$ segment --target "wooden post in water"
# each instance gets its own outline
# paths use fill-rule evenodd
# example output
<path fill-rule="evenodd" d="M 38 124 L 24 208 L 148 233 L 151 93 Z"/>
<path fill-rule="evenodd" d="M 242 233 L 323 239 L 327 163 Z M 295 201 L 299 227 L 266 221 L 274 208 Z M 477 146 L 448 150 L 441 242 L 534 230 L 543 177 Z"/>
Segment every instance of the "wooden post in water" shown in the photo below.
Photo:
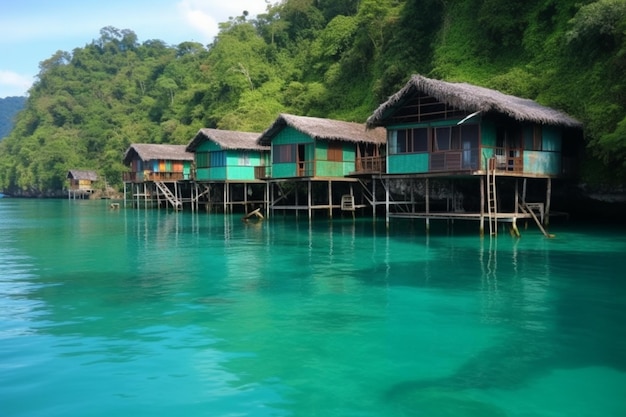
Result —
<path fill-rule="evenodd" d="M 484 218 L 485 196 L 485 180 L 484 176 L 480 176 L 480 213 L 479 230 L 479 234 L 482 238 L 484 235 Z"/>
<path fill-rule="evenodd" d="M 519 197 L 518 190 L 518 180 L 516 177 L 515 181 L 515 185 L 514 206 L 514 216 L 512 220 L 512 230 L 513 234 L 517 237 L 520 237 L 520 233 L 516 223 L 518 214 Z"/>
<path fill-rule="evenodd" d="M 307 191 L 307 204 L 309 212 L 309 222 L 313 217 L 313 212 L 311 209 L 312 198 L 311 195 L 311 191 L 312 184 L 311 186 L 311 181 L 310 179 L 306 182 L 308 182 Z"/>
<path fill-rule="evenodd" d="M 332 182 L 330 179 L 328 182 L 328 205 L 329 215 L 329 219 L 332 219 Z"/>
<path fill-rule="evenodd" d="M 426 233 L 430 232 L 429 231 L 430 225 L 430 220 L 429 216 L 430 210 L 429 198 L 430 194 L 429 185 L 429 180 L 427 177 L 425 180 L 425 200 L 426 220 L 425 218 Z"/>
<path fill-rule="evenodd" d="M 373 220 L 377 219 L 376 218 L 376 208 L 377 204 L 376 199 L 376 180 L 374 176 L 372 176 L 372 202 L 373 216 Z"/>
<path fill-rule="evenodd" d="M 390 221 L 389 212 L 390 204 L 389 197 L 390 199 L 389 190 L 389 185 L 390 178 L 385 178 L 387 179 L 382 180 L 386 182 L 385 193 L 385 198 L 386 218 L 386 227 L 389 228 L 389 219 Z"/>
<path fill-rule="evenodd" d="M 550 204 L 551 202 L 551 178 L 548 178 L 547 180 L 546 201 L 544 213 L 544 226 L 548 227 L 549 223 Z"/>

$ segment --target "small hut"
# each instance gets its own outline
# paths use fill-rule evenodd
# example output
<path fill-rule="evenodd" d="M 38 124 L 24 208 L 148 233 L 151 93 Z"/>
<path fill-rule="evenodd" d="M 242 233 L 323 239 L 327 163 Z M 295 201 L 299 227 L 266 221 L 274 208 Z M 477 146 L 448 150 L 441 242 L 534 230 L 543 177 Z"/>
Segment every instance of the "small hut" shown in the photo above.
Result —
<path fill-rule="evenodd" d="M 550 204 L 551 180 L 570 174 L 572 165 L 564 146 L 572 142 L 580 131 L 581 123 L 562 112 L 539 104 L 531 100 L 504 94 L 498 91 L 464 83 L 452 83 L 414 75 L 405 86 L 383 103 L 366 121 L 369 128 L 383 127 L 387 128 L 387 171 L 386 175 L 387 203 L 389 208 L 389 190 L 393 189 L 394 179 L 404 183 L 395 187 L 421 194 L 425 199 L 421 211 L 415 204 L 415 195 L 410 196 L 411 206 L 407 213 L 396 213 L 397 216 L 421 217 L 428 218 L 452 219 L 456 218 L 479 219 L 483 231 L 483 218 L 488 217 L 491 234 L 496 234 L 497 222 L 512 222 L 514 230 L 516 218 L 535 217 L 535 212 L 547 223 Z M 543 201 L 531 202 L 526 201 L 527 182 L 542 180 L 546 185 Z M 433 212 L 429 196 L 445 194 L 445 213 Z M 479 198 L 468 192 L 468 184 L 479 178 L 481 186 L 475 190 Z M 478 204 L 463 204 L 461 188 L 465 188 L 465 203 L 473 201 Z M 475 210 L 475 215 L 470 215 L 467 210 Z M 517 180 L 523 181 L 520 188 Z"/>
<path fill-rule="evenodd" d="M 69 180 L 68 189 L 68 199 L 85 198 L 89 198 L 90 195 L 94 193 L 94 183 L 99 179 L 95 171 L 87 170 L 69 170 L 66 178 Z"/>
<path fill-rule="evenodd" d="M 271 209 L 308 210 L 310 218 L 313 209 L 327 210 L 331 217 L 333 209 L 343 207 L 339 202 L 346 195 L 353 196 L 354 192 L 352 185 L 358 183 L 358 175 L 384 172 L 383 158 L 386 139 L 384 129 L 366 129 L 364 124 L 312 117 L 281 114 L 275 121 L 259 138 L 259 144 L 271 147 L 271 170 L 265 170 L 263 178 L 270 182 L 271 194 Z M 305 195 L 306 205 L 298 197 L 299 184 L 305 184 L 307 188 Z M 314 183 L 318 188 L 325 186 L 327 190 L 312 192 Z M 327 196 L 323 202 L 319 197 L 322 195 Z M 294 195 L 292 199 L 287 198 L 287 194 Z"/>
<path fill-rule="evenodd" d="M 223 205 L 224 212 L 231 210 L 237 204 L 247 207 L 248 205 L 257 206 L 266 204 L 265 189 L 265 182 L 255 175 L 255 170 L 264 169 L 268 164 L 270 147 L 258 144 L 257 140 L 260 134 L 256 133 L 203 128 L 196 135 L 187 146 L 186 151 L 194 153 L 195 168 L 193 175 L 196 184 L 199 188 L 196 192 L 195 203 L 199 204 L 201 199 L 205 201 L 208 209 L 213 205 Z"/>
<path fill-rule="evenodd" d="M 190 200 L 190 193 L 191 168 L 194 157 L 192 153 L 186 151 L 186 145 L 160 144 L 133 144 L 126 150 L 123 160 L 124 164 L 129 167 L 129 171 L 123 174 L 125 201 L 128 186 L 130 186 L 133 199 L 138 204 L 142 200 L 145 206 L 150 202 L 157 202 L 159 206 L 163 202 L 169 202 L 175 209 L 180 210 L 186 200 Z"/>

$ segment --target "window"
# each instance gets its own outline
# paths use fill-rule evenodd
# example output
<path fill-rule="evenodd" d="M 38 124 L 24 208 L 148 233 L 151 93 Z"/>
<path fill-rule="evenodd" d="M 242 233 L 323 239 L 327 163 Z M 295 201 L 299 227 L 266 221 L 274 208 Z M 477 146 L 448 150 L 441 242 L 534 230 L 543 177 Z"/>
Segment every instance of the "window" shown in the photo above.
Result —
<path fill-rule="evenodd" d="M 433 151 L 438 151 L 457 150 L 461 148 L 461 126 L 447 126 L 445 127 L 438 127 L 434 129 Z"/>
<path fill-rule="evenodd" d="M 226 152 L 224 151 L 217 151 L 215 152 L 210 152 L 210 167 L 222 167 L 226 166 Z"/>
<path fill-rule="evenodd" d="M 428 152 L 428 128 L 416 128 L 414 129 L 402 129 L 392 132 L 390 140 L 390 154 L 415 153 Z"/>
<path fill-rule="evenodd" d="M 250 156 L 248 151 L 241 151 L 239 155 L 239 159 L 238 164 L 240 166 L 250 166 Z"/>
<path fill-rule="evenodd" d="M 342 162 L 343 160 L 343 152 L 342 143 L 337 141 L 330 141 L 332 142 L 328 142 L 327 159 L 329 161 Z"/>
<path fill-rule="evenodd" d="M 285 145 L 277 145 L 273 146 L 273 157 L 272 163 L 292 163 L 296 160 L 295 156 L 295 152 L 296 146 L 294 145 L 289 144 Z"/>
<path fill-rule="evenodd" d="M 204 168 L 208 167 L 208 153 L 204 152 L 202 153 L 196 153 L 195 158 L 195 163 L 197 168 Z"/>

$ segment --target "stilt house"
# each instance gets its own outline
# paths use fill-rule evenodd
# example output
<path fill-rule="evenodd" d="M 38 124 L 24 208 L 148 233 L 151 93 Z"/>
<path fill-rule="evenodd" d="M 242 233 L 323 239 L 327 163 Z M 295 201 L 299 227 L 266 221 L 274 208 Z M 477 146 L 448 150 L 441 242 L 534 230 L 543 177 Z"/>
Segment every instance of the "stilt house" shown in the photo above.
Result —
<path fill-rule="evenodd" d="M 497 221 L 511 221 L 515 225 L 515 218 L 538 214 L 547 221 L 546 211 L 549 207 L 551 180 L 566 175 L 571 164 L 564 156 L 562 143 L 571 139 L 581 127 L 580 123 L 562 112 L 541 105 L 531 100 L 520 98 L 489 89 L 464 83 L 451 83 L 414 75 L 405 86 L 386 101 L 366 120 L 369 128 L 384 126 L 387 130 L 387 180 L 405 178 L 405 187 L 428 197 L 421 211 L 414 206 L 409 210 L 412 217 L 435 217 L 454 218 L 453 214 L 444 215 L 429 211 L 428 193 L 434 191 L 429 187 L 428 179 L 449 179 L 453 190 L 454 180 L 480 178 L 481 187 L 475 191 L 481 196 L 479 205 L 472 207 L 481 221 L 481 230 L 484 216 L 488 217 L 492 233 L 496 232 Z M 546 200 L 536 205 L 526 205 L 526 187 L 528 179 L 542 179 L 547 183 Z M 468 211 L 456 200 L 446 207 L 447 212 L 454 211 L 458 213 Z M 502 185 L 501 194 L 511 196 L 508 206 L 498 199 L 495 184 Z M 523 193 L 519 194 L 517 179 L 523 179 Z M 415 186 L 415 180 L 422 180 L 420 186 Z M 451 191 L 453 201 L 455 192 Z"/>
<path fill-rule="evenodd" d="M 260 145 L 257 141 L 259 133 L 242 132 L 205 128 L 200 130 L 187 146 L 186 150 L 194 154 L 195 167 L 193 175 L 196 187 L 194 200 L 197 206 L 203 200 L 207 205 L 207 209 L 214 205 L 223 205 L 225 212 L 235 204 L 259 206 L 265 204 L 266 200 L 265 195 L 266 189 L 265 182 L 255 177 L 255 169 L 264 169 L 269 163 L 269 146 Z"/>
<path fill-rule="evenodd" d="M 357 179 L 352 176 L 362 172 L 383 172 L 385 168 L 382 164 L 386 139 L 384 129 L 366 129 L 364 124 L 287 114 L 281 114 L 275 121 L 259 138 L 259 144 L 271 147 L 271 169 L 261 167 L 257 172 L 257 177 L 268 181 L 271 189 L 271 208 L 308 210 L 310 218 L 313 209 L 325 209 L 332 217 L 332 209 L 340 207 L 339 200 L 343 194 L 353 195 L 354 191 L 350 183 L 356 183 Z M 299 199 L 298 183 L 306 183 L 307 189 L 303 197 Z M 323 192 L 312 192 L 313 183 L 327 187 Z M 319 198 L 324 195 L 324 202 Z"/>
<path fill-rule="evenodd" d="M 124 164 L 129 168 L 129 172 L 124 172 L 123 177 L 126 198 L 127 186 L 130 185 L 133 199 L 139 203 L 140 199 L 145 205 L 149 201 L 158 203 L 169 202 L 175 209 L 181 209 L 184 201 L 182 187 L 188 187 L 191 179 L 191 168 L 194 157 L 192 153 L 186 151 L 186 145 L 158 144 L 132 144 L 125 153 L 123 160 Z"/>
<path fill-rule="evenodd" d="M 87 170 L 70 170 L 67 175 L 67 179 L 69 180 L 68 189 L 68 198 L 77 198 L 75 197 L 83 198 L 93 193 L 94 191 L 94 183 L 99 179 L 95 171 Z"/>

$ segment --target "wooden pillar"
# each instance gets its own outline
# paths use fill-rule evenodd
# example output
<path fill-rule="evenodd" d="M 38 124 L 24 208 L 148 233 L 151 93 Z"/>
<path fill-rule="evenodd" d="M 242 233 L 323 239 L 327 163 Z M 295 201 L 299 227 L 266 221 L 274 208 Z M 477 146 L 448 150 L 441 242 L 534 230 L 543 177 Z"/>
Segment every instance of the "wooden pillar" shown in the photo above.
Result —
<path fill-rule="evenodd" d="M 309 178 L 307 188 L 307 197 L 308 215 L 308 219 L 311 220 L 312 218 L 312 182 Z"/>
<path fill-rule="evenodd" d="M 411 209 L 411 213 L 415 213 L 415 204 L 414 189 L 413 185 L 414 181 L 412 178 L 409 182 L 410 186 L 410 193 Z"/>
<path fill-rule="evenodd" d="M 517 178 L 515 180 L 514 209 L 514 216 L 512 222 L 512 230 L 513 234 L 517 237 L 521 237 L 520 236 L 519 230 L 516 222 L 518 214 L 519 196 L 519 189 L 518 191 L 519 186 L 519 182 Z"/>
<path fill-rule="evenodd" d="M 330 179 L 328 182 L 328 205 L 329 215 L 329 219 L 332 219 L 332 182 Z"/>
<path fill-rule="evenodd" d="M 227 214 L 228 206 L 227 207 L 228 195 L 228 183 L 225 181 L 223 184 L 223 210 L 224 214 Z"/>
<path fill-rule="evenodd" d="M 484 218 L 485 196 L 485 178 L 484 176 L 480 176 L 480 216 L 479 233 L 481 237 L 484 236 Z"/>
<path fill-rule="evenodd" d="M 546 200 L 544 214 L 544 226 L 548 226 L 549 224 L 549 218 L 551 199 L 551 178 L 547 179 Z"/>
<path fill-rule="evenodd" d="M 299 203 L 298 188 L 299 182 L 295 181 L 297 182 L 294 182 L 295 203 L 296 211 L 295 209 L 296 218 L 300 217 L 299 216 Z"/>
<path fill-rule="evenodd" d="M 429 180 L 427 177 L 425 180 L 425 203 L 426 217 L 425 222 L 426 230 L 427 234 L 429 232 L 430 224 L 430 220 L 429 216 L 430 210 L 429 198 L 430 194 L 429 185 Z"/>
<path fill-rule="evenodd" d="M 246 183 L 242 184 L 244 185 L 244 213 L 246 213 L 248 212 L 247 193 L 248 188 L 247 187 L 248 184 Z"/>
<path fill-rule="evenodd" d="M 272 182 L 270 182 L 269 187 L 270 187 L 269 191 L 268 200 L 268 210 L 271 210 L 272 217 L 274 217 L 274 183 Z"/>
<path fill-rule="evenodd" d="M 387 178 L 383 180 L 386 184 L 385 189 L 385 199 L 386 219 L 386 225 L 387 229 L 389 227 L 389 223 L 390 217 L 389 218 L 390 200 L 389 189 L 390 183 L 389 185 L 390 180 L 391 179 Z"/>
<path fill-rule="evenodd" d="M 127 198 L 127 184 L 126 182 L 122 183 L 124 184 L 124 208 L 126 208 Z"/>
<path fill-rule="evenodd" d="M 266 182 L 264 188 L 264 194 L 265 214 L 266 218 L 269 217 L 270 203 L 270 192 L 271 184 L 270 182 Z"/>
<path fill-rule="evenodd" d="M 522 203 L 524 203 L 526 202 L 527 186 L 527 178 L 525 178 L 523 179 L 522 196 Z"/>
<path fill-rule="evenodd" d="M 372 178 L 372 202 L 373 216 L 373 220 L 377 219 L 376 218 L 376 210 L 377 206 L 376 197 L 376 179 L 373 175 Z"/>

